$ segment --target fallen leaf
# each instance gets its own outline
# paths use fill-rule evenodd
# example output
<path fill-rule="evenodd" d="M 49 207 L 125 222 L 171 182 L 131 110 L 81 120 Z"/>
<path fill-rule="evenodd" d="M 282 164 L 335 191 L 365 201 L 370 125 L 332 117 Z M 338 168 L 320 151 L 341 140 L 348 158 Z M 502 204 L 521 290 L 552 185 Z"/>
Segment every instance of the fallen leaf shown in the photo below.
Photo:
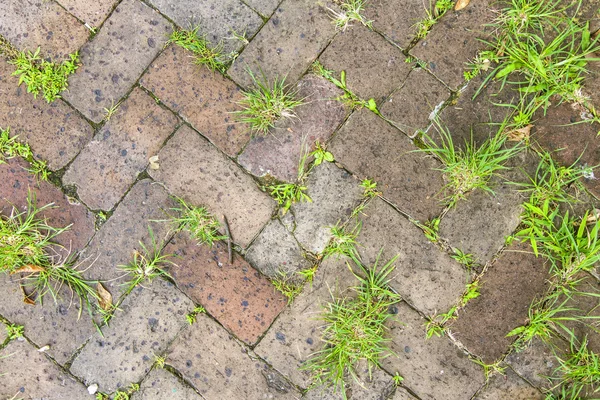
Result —
<path fill-rule="evenodd" d="M 530 132 L 533 125 L 529 125 L 525 126 L 525 127 L 514 130 L 507 133 L 508 139 L 510 141 L 519 141 L 528 140 L 530 136 Z"/>
<path fill-rule="evenodd" d="M 31 299 L 31 296 L 34 294 L 28 294 L 26 293 L 24 285 L 21 284 L 20 287 L 21 290 L 23 295 L 23 302 L 26 304 L 31 305 L 35 305 L 35 301 Z"/>
<path fill-rule="evenodd" d="M 20 273 L 36 273 L 45 271 L 45 269 L 39 266 L 34 265 L 30 264 L 27 264 L 11 272 L 11 274 Z"/>
<path fill-rule="evenodd" d="M 158 155 L 156 155 L 149 158 L 149 163 L 150 169 L 154 170 L 158 170 L 159 168 L 159 162 L 158 164 L 159 159 Z"/>
<path fill-rule="evenodd" d="M 454 10 L 457 11 L 461 10 L 468 6 L 470 2 L 470 0 L 458 0 L 456 3 Z"/>
<path fill-rule="evenodd" d="M 112 296 L 104 287 L 101 283 L 97 283 L 97 293 L 99 297 L 99 304 L 102 309 L 106 311 L 110 310 L 112 307 Z"/>

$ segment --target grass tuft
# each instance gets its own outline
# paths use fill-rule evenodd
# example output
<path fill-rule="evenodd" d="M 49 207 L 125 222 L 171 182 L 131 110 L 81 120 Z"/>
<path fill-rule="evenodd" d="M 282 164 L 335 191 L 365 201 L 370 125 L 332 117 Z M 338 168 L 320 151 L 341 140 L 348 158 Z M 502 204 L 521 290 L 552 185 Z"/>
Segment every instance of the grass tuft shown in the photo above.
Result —
<path fill-rule="evenodd" d="M 175 197 L 175 200 L 179 203 L 179 207 L 172 208 L 171 210 L 176 211 L 179 216 L 173 216 L 169 219 L 176 225 L 175 231 L 179 232 L 183 230 L 189 232 L 190 236 L 200 244 L 206 244 L 212 247 L 216 241 L 222 240 L 226 240 L 227 236 L 219 234 L 220 222 L 204 207 L 195 207 L 188 204 L 181 198 Z"/>
<path fill-rule="evenodd" d="M 199 65 L 206 65 L 210 70 L 225 73 L 226 69 L 229 64 L 229 60 L 222 53 L 223 48 L 222 43 L 215 47 L 211 46 L 204 36 L 199 35 L 198 32 L 200 27 L 198 26 L 188 30 L 178 29 L 173 31 L 167 44 L 173 43 L 182 47 L 192 52 L 195 56 L 194 62 Z"/>
<path fill-rule="evenodd" d="M 10 128 L 2 129 L 0 127 L 0 164 L 5 163 L 5 159 L 9 159 L 18 156 L 24 159 L 30 163 L 30 169 L 27 170 L 41 180 L 48 181 L 51 172 L 47 169 L 47 164 L 45 161 L 34 158 L 33 153 L 28 144 L 20 142 L 18 139 L 18 135 L 10 136 Z"/>
<path fill-rule="evenodd" d="M 340 1 L 336 1 L 339 5 L 341 11 L 337 11 L 330 8 L 327 9 L 331 13 L 332 21 L 338 30 L 345 31 L 354 22 L 358 22 L 371 29 L 372 29 L 372 22 L 364 17 L 363 12 L 368 0 L 346 0 Z"/>

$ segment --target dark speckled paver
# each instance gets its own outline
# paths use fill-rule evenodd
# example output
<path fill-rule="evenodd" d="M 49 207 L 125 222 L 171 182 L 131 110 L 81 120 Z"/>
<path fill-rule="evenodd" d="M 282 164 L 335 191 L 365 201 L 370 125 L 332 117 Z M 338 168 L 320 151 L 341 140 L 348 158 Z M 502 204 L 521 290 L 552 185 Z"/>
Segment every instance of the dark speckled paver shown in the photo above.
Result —
<path fill-rule="evenodd" d="M 114 6 L 119 3 L 119 0 L 59 0 L 58 3 L 60 4 L 72 14 L 85 23 L 91 28 L 96 28 L 102 24 L 112 10 Z"/>

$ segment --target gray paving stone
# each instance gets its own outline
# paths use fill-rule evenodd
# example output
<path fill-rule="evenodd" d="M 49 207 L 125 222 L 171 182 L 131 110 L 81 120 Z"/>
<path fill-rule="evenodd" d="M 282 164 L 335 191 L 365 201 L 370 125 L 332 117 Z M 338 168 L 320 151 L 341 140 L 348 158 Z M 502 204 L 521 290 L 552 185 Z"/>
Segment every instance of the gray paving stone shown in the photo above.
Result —
<path fill-rule="evenodd" d="M 379 263 L 385 263 L 398 254 L 395 272 L 391 284 L 404 298 L 422 312 L 429 315 L 439 312 L 446 312 L 457 300 L 461 295 L 468 278 L 466 271 L 456 262 L 423 235 L 422 231 L 382 200 L 375 198 L 367 207 L 361 217 L 362 228 L 357 239 L 359 253 L 366 264 L 372 265 L 383 248 Z"/>
<path fill-rule="evenodd" d="M 93 136 L 93 128 L 78 113 L 61 100 L 49 104 L 41 97 L 34 99 L 32 95 L 28 93 L 26 87 L 18 85 L 19 78 L 11 75 L 15 69 L 0 57 L 0 111 L 0 125 L 2 129 L 11 128 L 11 135 L 19 135 L 19 139 L 27 142 L 31 147 L 36 157 L 47 161 L 50 170 L 58 170 L 70 162 Z"/>
<path fill-rule="evenodd" d="M 159 153 L 160 165 L 159 170 L 148 170 L 152 177 L 165 184 L 169 191 L 183 198 L 191 204 L 206 206 L 215 215 L 220 216 L 225 214 L 229 223 L 233 240 L 245 248 L 270 218 L 274 210 L 275 204 L 266 193 L 260 191 L 251 177 L 247 175 L 237 166 L 191 128 L 185 126 L 180 128 Z"/>
<path fill-rule="evenodd" d="M 516 374 L 508 367 L 503 374 L 495 374 L 491 377 L 484 390 L 476 396 L 475 395 L 474 400 L 502 400 L 506 399 L 523 400 L 543 400 L 545 397 L 537 390 L 530 385 Z"/>
<path fill-rule="evenodd" d="M 240 108 L 235 104 L 243 98 L 239 88 L 232 82 L 219 73 L 210 71 L 207 67 L 198 65 L 193 62 L 193 53 L 176 45 L 170 45 L 152 64 L 140 81 L 142 85 L 175 111 L 224 152 L 231 156 L 235 156 L 249 139 L 250 135 L 249 127 L 236 121 L 231 112 Z"/>
<path fill-rule="evenodd" d="M 425 320 L 402 302 L 398 307 L 397 321 L 393 320 L 390 331 L 391 343 L 391 349 L 398 355 L 386 358 L 383 362 L 383 367 L 390 372 L 398 372 L 404 379 L 403 383 L 417 394 L 420 399 L 435 399 L 462 400 L 472 397 L 475 393 L 485 382 L 482 368 L 473 362 L 446 337 L 433 337 L 429 339 L 425 339 Z"/>
<path fill-rule="evenodd" d="M 292 234 L 283 226 L 279 220 L 276 219 L 269 222 L 250 247 L 246 254 L 247 260 L 256 268 L 264 274 L 272 278 L 279 277 L 280 272 L 291 278 L 301 279 L 297 272 L 311 267 L 311 262 L 305 258 L 301 248 Z"/>
<path fill-rule="evenodd" d="M 304 99 L 304 104 L 295 109 L 298 118 L 288 119 L 279 124 L 268 134 L 253 137 L 238 158 L 238 163 L 254 175 L 262 177 L 268 175 L 284 181 L 292 182 L 297 179 L 299 163 L 302 156 L 303 149 L 312 150 L 316 141 L 323 144 L 327 142 L 335 130 L 344 121 L 347 111 L 343 104 L 335 99 L 342 94 L 342 91 L 323 78 L 308 73 L 297 83 L 298 93 L 298 98 Z"/>
<path fill-rule="evenodd" d="M 4 343 L 4 341 L 8 338 L 6 329 L 7 327 L 5 324 L 1 323 L 0 324 L 0 345 Z"/>
<path fill-rule="evenodd" d="M 203 399 L 195 390 L 181 382 L 181 380 L 176 377 L 171 373 L 161 368 L 154 368 L 148 375 L 140 386 L 140 390 L 134 393 L 131 399 L 134 400 L 199 400 Z"/>
<path fill-rule="evenodd" d="M 356 285 L 358 281 L 351 272 L 344 261 L 328 258 L 319 266 L 312 285 L 306 284 L 304 290 L 284 312 L 278 318 L 255 349 L 255 352 L 275 368 L 289 378 L 292 382 L 301 387 L 307 388 L 311 382 L 310 371 L 301 370 L 301 366 L 308 360 L 313 353 L 321 349 L 324 343 L 320 340 L 323 322 L 319 319 L 319 315 L 326 303 L 332 301 L 332 295 L 339 297 L 347 296 L 353 293 L 349 288 Z"/>
<path fill-rule="evenodd" d="M 403 388 L 402 387 L 398 387 L 395 392 L 393 396 L 389 399 L 392 400 L 415 400 L 415 397 L 413 396 Z"/>
<path fill-rule="evenodd" d="M 63 184 L 76 186 L 79 197 L 90 209 L 111 210 L 133 183 L 140 172 L 145 171 L 149 158 L 157 154 L 166 139 L 174 130 L 178 120 L 171 112 L 162 108 L 147 94 L 137 87 L 120 106 L 117 111 L 88 144 L 69 167 L 63 177 Z"/>
<path fill-rule="evenodd" d="M 328 2 L 324 4 L 314 0 L 284 0 L 279 6 L 271 18 L 244 50 L 229 69 L 228 74 L 240 85 L 246 87 L 252 86 L 252 80 L 247 71 L 249 67 L 256 76 L 261 76 L 261 70 L 269 82 L 286 77 L 288 83 L 295 83 L 308 68 L 329 42 L 336 32 L 327 10 Z"/>
<path fill-rule="evenodd" d="M 124 285 L 131 277 L 125 276 L 118 266 L 126 264 L 133 260 L 135 250 L 143 252 L 140 241 L 151 251 L 153 247 L 148 228 L 152 229 L 157 245 L 161 246 L 168 237 L 168 233 L 171 227 L 167 222 L 162 222 L 166 217 L 165 210 L 175 206 L 175 202 L 171 199 L 164 188 L 148 179 L 137 182 L 117 207 L 111 217 L 102 226 L 83 253 L 81 267 L 88 279 L 101 280 L 106 289 L 117 299 L 125 289 Z"/>
<path fill-rule="evenodd" d="M 273 13 L 281 1 L 282 0 L 245 0 L 246 5 L 247 4 L 262 15 L 268 17 Z"/>
<path fill-rule="evenodd" d="M 94 122 L 100 122 L 105 114 L 105 109 L 109 109 L 121 99 L 135 83 L 142 73 L 164 46 L 172 29 L 171 24 L 151 8 L 138 0 L 123 0 L 104 24 L 96 36 L 81 49 L 81 67 L 69 79 L 69 91 L 63 95 L 66 100 Z"/>
<path fill-rule="evenodd" d="M 67 58 L 69 53 L 73 53 L 81 47 L 88 38 L 88 31 L 81 23 L 54 2 L 45 2 L 33 0 L 3 0 L 0 4 L 0 34 L 7 39 L 17 48 L 22 51 L 26 49 L 33 52 L 39 47 L 43 56 L 57 62 Z"/>
<path fill-rule="evenodd" d="M 89 27 L 96 28 L 100 26 L 108 16 L 115 4 L 117 4 L 119 0 L 61 0 L 56 1 L 63 6 L 63 7 L 76 17 L 88 24 Z"/>
<path fill-rule="evenodd" d="M 336 36 L 331 43 L 318 58 L 324 66 L 337 72 L 345 71 L 347 86 L 354 94 L 363 99 L 373 98 L 379 103 L 396 88 L 400 87 L 410 72 L 411 66 L 404 61 L 405 57 L 398 48 L 389 43 L 377 33 L 360 24 L 356 24 Z"/>
<path fill-rule="evenodd" d="M 427 16 L 426 11 L 432 8 L 433 4 L 419 0 L 370 0 L 365 7 L 364 14 L 367 19 L 372 20 L 374 29 L 384 34 L 388 39 L 404 49 L 406 49 L 417 33 L 416 24 Z"/>
<path fill-rule="evenodd" d="M 417 220 L 425 221 L 439 215 L 443 208 L 441 191 L 444 185 L 441 172 L 434 169 L 441 167 L 439 162 L 423 153 L 414 152 L 418 149 L 406 136 L 367 109 L 363 109 L 354 113 L 336 135 L 332 141 L 329 149 L 340 163 L 361 179 L 367 178 L 375 180 L 378 184 L 378 190 L 382 191 L 383 195 L 399 208 Z"/>
<path fill-rule="evenodd" d="M 324 162 L 312 171 L 306 183 L 307 193 L 313 201 L 293 204 L 291 209 L 295 216 L 296 224 L 295 236 L 305 249 L 314 253 L 319 253 L 323 251 L 331 237 L 330 228 L 339 222 L 343 222 L 350 217 L 352 211 L 362 198 L 363 190 L 352 176 L 332 163 Z"/>
<path fill-rule="evenodd" d="M 149 0 L 153 5 L 182 28 L 187 29 L 193 26 L 200 26 L 199 34 L 206 35 L 206 39 L 215 47 L 222 43 L 225 54 L 239 49 L 243 44 L 236 40 L 225 40 L 232 37 L 234 32 L 241 34 L 245 32 L 248 38 L 252 38 L 263 24 L 261 17 L 245 4 L 238 0 L 221 0 L 216 2 L 189 0 Z"/>
<path fill-rule="evenodd" d="M 441 106 L 450 96 L 449 90 L 433 76 L 425 70 L 420 68 L 416 68 L 411 71 L 409 76 L 399 90 L 395 92 L 384 102 L 380 108 L 380 112 L 406 134 L 410 137 L 414 137 L 417 132 L 425 130 L 431 121 L 432 112 Z"/>
<path fill-rule="evenodd" d="M 100 391 L 110 393 L 119 388 L 128 387 L 130 383 L 139 382 L 149 371 L 154 362 L 154 357 L 165 353 L 169 344 L 187 323 L 185 316 L 194 308 L 194 304 L 171 284 L 159 278 L 150 283 L 138 286 L 124 301 L 119 308 L 109 327 L 103 329 L 103 335 L 97 333 L 81 351 L 75 359 L 70 369 L 73 374 L 81 378 L 88 385 L 97 383 Z"/>
<path fill-rule="evenodd" d="M 236 342 L 222 327 L 205 315 L 200 315 L 195 324 L 186 328 L 172 345 L 168 353 L 167 363 L 177 369 L 205 398 L 213 400 L 246 399 L 298 399 L 300 395 L 295 388 L 288 383 L 259 359 L 250 356 L 247 349 Z M 269 386 L 268 382 L 275 380 L 281 384 Z"/>

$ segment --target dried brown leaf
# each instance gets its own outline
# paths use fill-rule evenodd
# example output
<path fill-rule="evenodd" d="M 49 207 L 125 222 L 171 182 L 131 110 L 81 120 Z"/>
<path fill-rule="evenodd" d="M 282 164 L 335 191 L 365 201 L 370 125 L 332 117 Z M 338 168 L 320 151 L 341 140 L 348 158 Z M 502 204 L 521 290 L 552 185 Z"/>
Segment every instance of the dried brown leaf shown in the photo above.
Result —
<path fill-rule="evenodd" d="M 20 273 L 37 273 L 45 271 L 45 269 L 39 266 L 31 264 L 27 264 L 11 272 L 11 274 Z"/>
<path fill-rule="evenodd" d="M 23 296 L 23 302 L 26 304 L 31 305 L 35 305 L 35 301 L 30 297 L 34 294 L 27 294 L 25 290 L 25 288 L 21 283 L 20 288 L 21 289 Z"/>
<path fill-rule="evenodd" d="M 530 132 L 533 125 L 530 124 L 522 128 L 516 129 L 507 133 L 508 139 L 510 141 L 519 141 L 528 140 L 530 136 Z"/>
<path fill-rule="evenodd" d="M 99 297 L 99 304 L 102 309 L 106 311 L 110 310 L 112 307 L 112 296 L 104 287 L 101 283 L 97 283 L 97 293 Z"/>
<path fill-rule="evenodd" d="M 159 157 L 156 155 L 149 158 L 149 165 L 150 169 L 154 170 L 158 170 L 159 169 L 159 165 L 158 160 L 159 162 Z"/>
<path fill-rule="evenodd" d="M 455 5 L 455 6 L 454 10 L 457 11 L 461 10 L 468 6 L 470 2 L 470 0 L 458 0 Z"/>

